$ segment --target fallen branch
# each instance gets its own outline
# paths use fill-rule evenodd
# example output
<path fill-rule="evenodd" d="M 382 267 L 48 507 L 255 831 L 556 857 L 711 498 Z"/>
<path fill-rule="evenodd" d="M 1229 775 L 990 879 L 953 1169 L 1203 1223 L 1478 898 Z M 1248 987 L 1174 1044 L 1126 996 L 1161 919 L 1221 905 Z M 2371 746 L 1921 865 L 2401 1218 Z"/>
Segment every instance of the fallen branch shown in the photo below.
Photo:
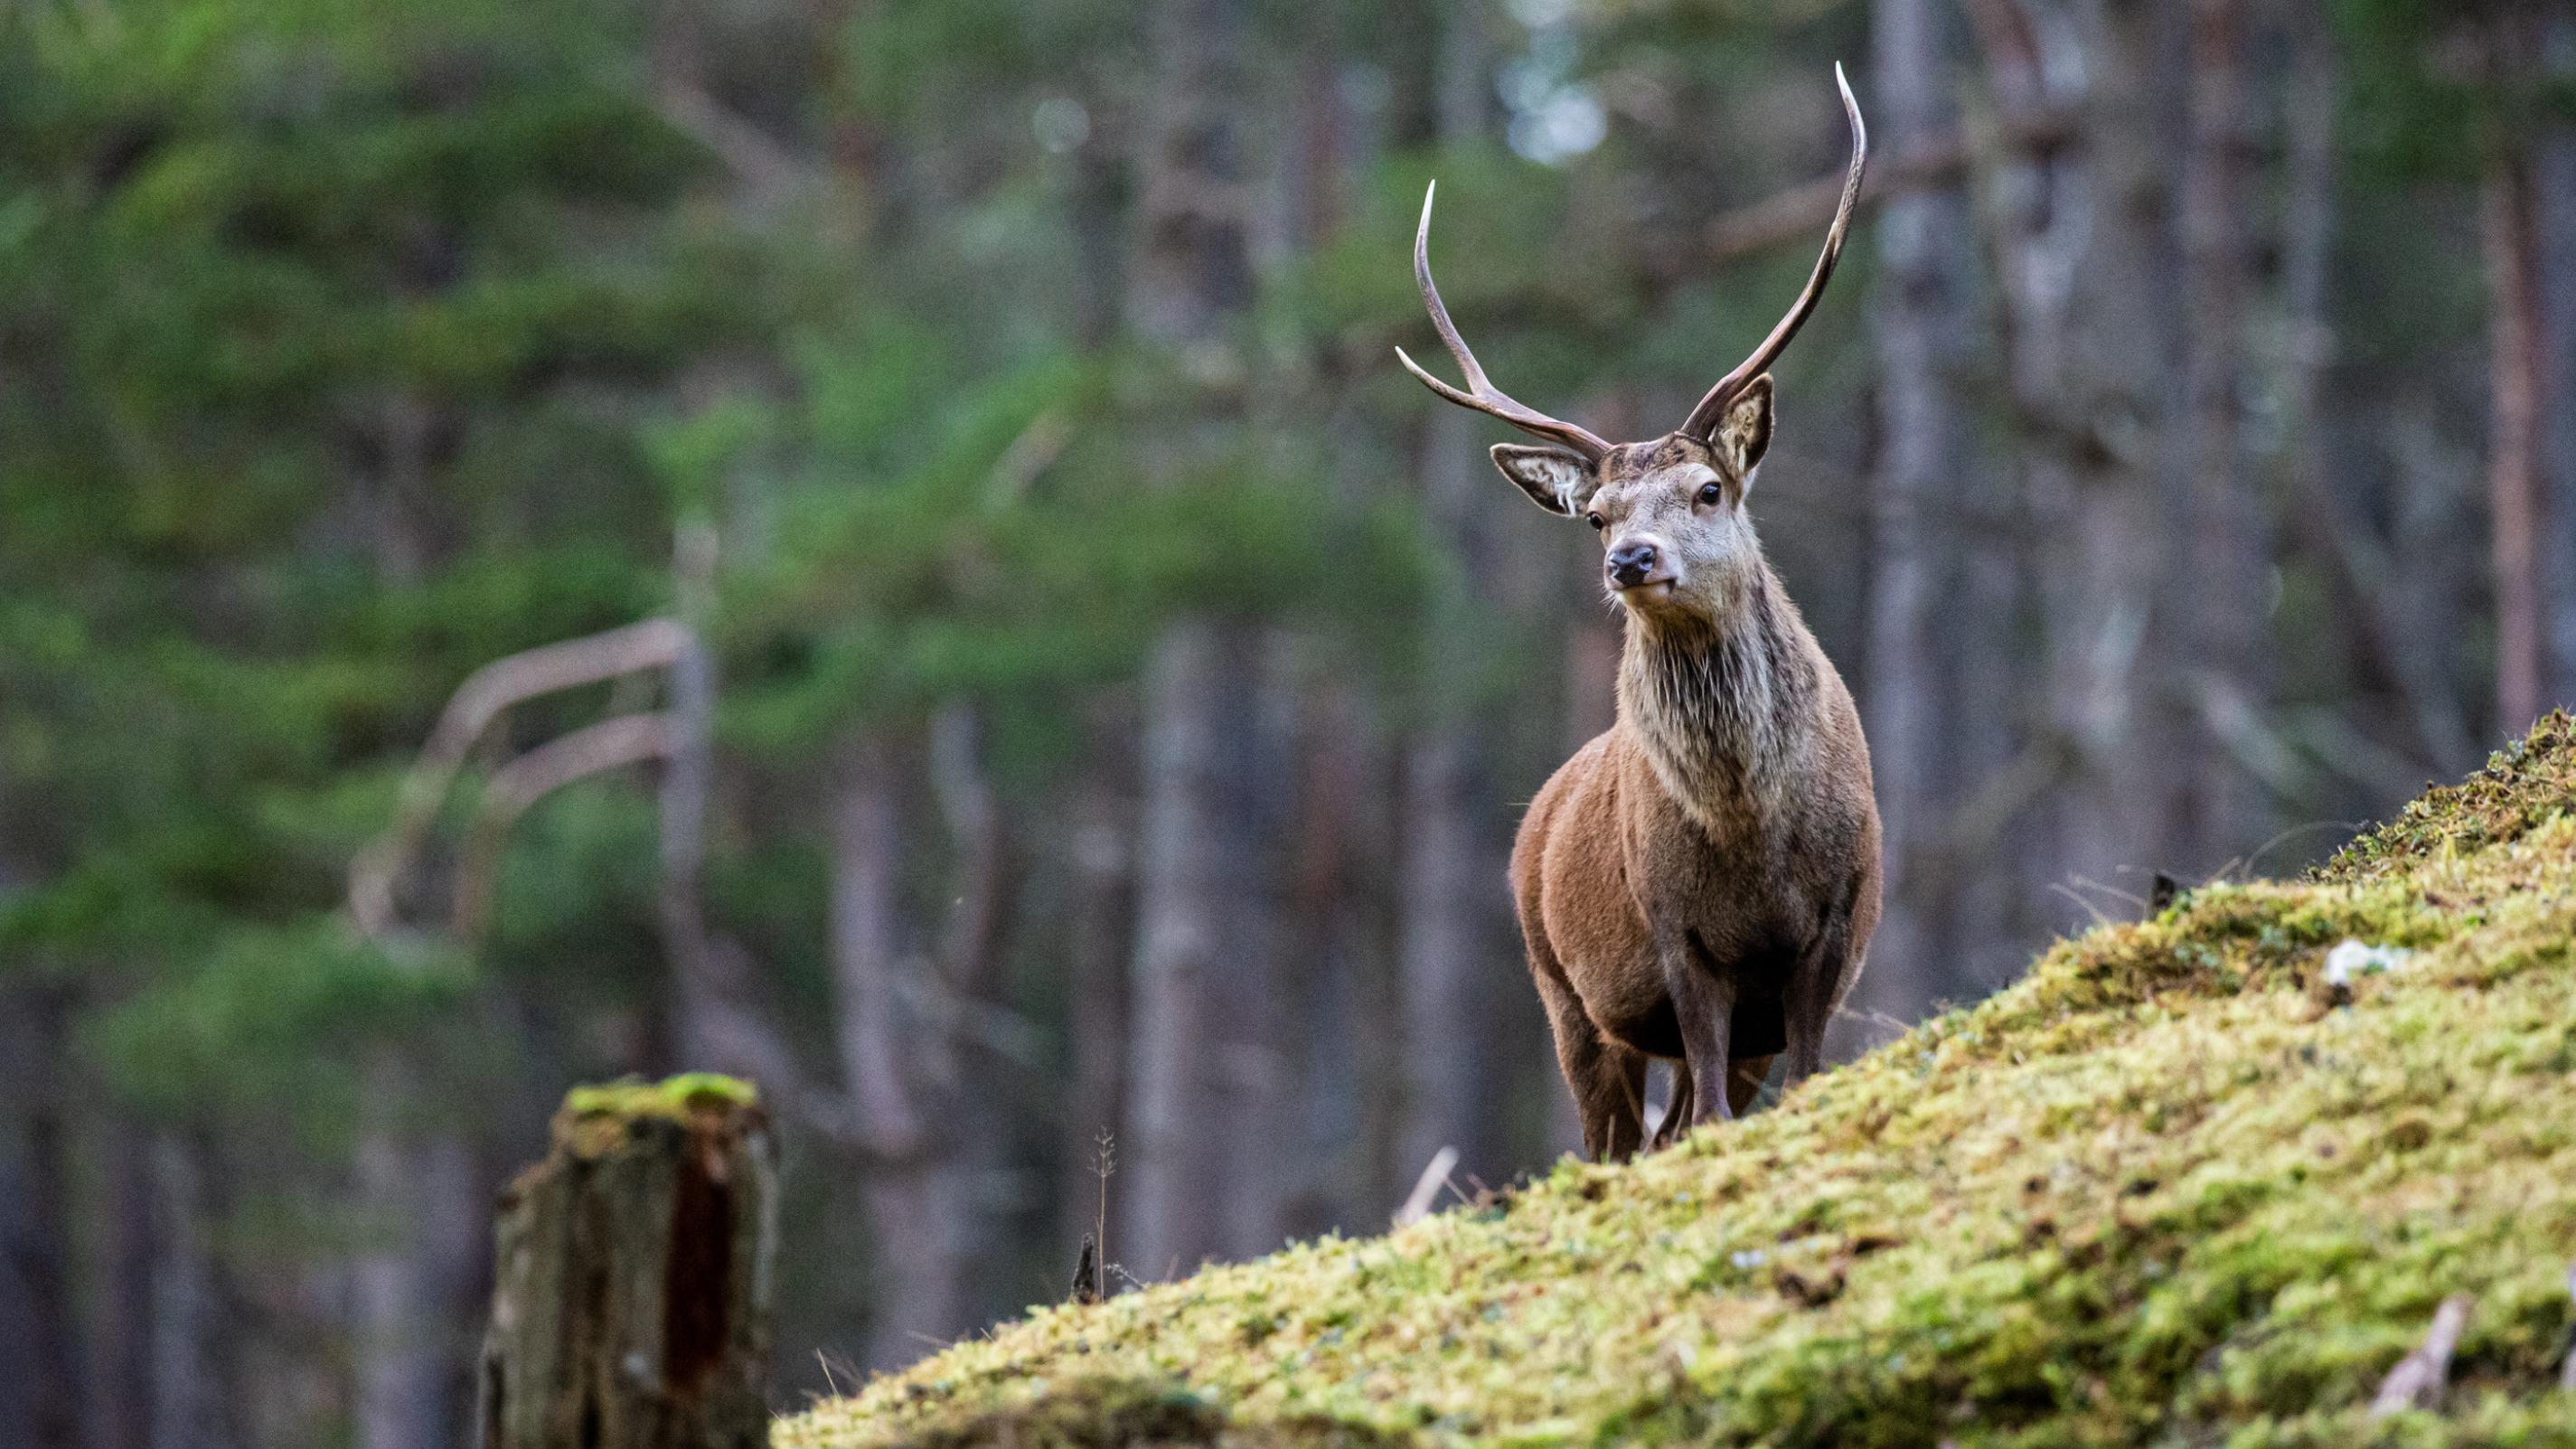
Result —
<path fill-rule="evenodd" d="M 2443 1301 L 2422 1344 L 2397 1363 L 2382 1382 L 2369 1409 L 2368 1418 L 2378 1420 L 2409 1409 L 2430 1409 L 2437 1404 L 2447 1384 L 2451 1358 L 2473 1302 L 2466 1294 L 2455 1294 Z"/>
<path fill-rule="evenodd" d="M 396 925 L 395 886 L 412 862 L 452 782 L 476 742 L 505 709 L 528 699 L 672 663 L 694 643 L 691 631 L 674 620 L 655 619 L 507 656 L 473 672 L 452 696 L 400 788 L 393 824 L 355 857 L 350 872 L 347 907 L 361 932 L 380 940 Z"/>
<path fill-rule="evenodd" d="M 661 714 L 617 716 L 569 733 L 512 760 L 492 777 L 465 841 L 453 896 L 451 933 L 456 942 L 470 944 L 478 940 L 486 918 L 501 849 L 513 824 L 542 797 L 582 778 L 667 755 L 675 735 L 668 717 Z"/>

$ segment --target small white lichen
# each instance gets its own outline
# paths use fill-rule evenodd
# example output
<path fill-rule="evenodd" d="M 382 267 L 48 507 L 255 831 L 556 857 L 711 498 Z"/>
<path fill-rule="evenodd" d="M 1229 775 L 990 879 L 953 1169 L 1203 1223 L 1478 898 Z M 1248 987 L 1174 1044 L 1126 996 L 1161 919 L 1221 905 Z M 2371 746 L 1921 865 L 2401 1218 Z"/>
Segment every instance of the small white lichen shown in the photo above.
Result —
<path fill-rule="evenodd" d="M 2323 968 L 2323 980 L 2328 987 L 2345 988 L 2358 976 L 2402 969 L 2412 957 L 2412 952 L 2403 948 L 2367 944 L 2352 938 L 2347 938 L 2328 951 Z"/>

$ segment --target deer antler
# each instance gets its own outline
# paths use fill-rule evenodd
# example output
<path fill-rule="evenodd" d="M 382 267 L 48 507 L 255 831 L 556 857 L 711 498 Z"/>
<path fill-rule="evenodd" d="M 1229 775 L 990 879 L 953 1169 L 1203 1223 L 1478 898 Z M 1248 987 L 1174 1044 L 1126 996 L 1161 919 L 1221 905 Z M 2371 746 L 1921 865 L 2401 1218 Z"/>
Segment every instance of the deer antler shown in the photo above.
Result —
<path fill-rule="evenodd" d="M 1436 331 L 1467 379 L 1468 391 L 1462 391 L 1429 374 L 1398 347 L 1396 353 L 1404 367 L 1438 395 L 1451 402 L 1487 414 L 1534 435 L 1565 445 L 1595 463 L 1610 451 L 1612 445 L 1586 429 L 1532 410 L 1493 386 L 1451 320 L 1434 283 L 1426 254 L 1436 181 L 1427 190 L 1414 250 L 1414 276 Z"/>
<path fill-rule="evenodd" d="M 1755 352 L 1709 390 L 1694 408 L 1679 431 L 1704 442 L 1712 438 L 1729 405 L 1745 386 L 1768 370 L 1785 350 L 1814 309 L 1836 265 L 1855 210 L 1867 158 L 1867 134 L 1863 119 L 1839 62 L 1834 74 L 1853 137 L 1853 151 L 1845 183 L 1821 254 L 1801 294 Z"/>

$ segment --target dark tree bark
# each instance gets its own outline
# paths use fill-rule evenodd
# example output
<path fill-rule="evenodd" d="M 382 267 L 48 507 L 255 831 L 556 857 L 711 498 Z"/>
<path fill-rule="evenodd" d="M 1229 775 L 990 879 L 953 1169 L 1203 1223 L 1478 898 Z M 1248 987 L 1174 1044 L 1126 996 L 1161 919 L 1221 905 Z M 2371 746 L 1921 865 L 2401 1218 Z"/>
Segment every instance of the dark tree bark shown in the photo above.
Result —
<path fill-rule="evenodd" d="M 2531 159 L 2520 137 L 2497 135 L 2484 164 L 2481 213 L 2490 301 L 2490 380 L 2492 402 L 2488 466 L 2489 520 L 2496 637 L 2495 690 L 2497 734 L 2518 736 L 2540 712 L 2544 642 L 2539 557 L 2543 303 L 2537 224 L 2538 201 Z M 2499 76 L 2505 71 L 2512 37 L 2500 28 L 2496 39 Z"/>
<path fill-rule="evenodd" d="M 2242 761 L 2260 754 L 2268 690 L 2264 676 L 2270 521 L 2256 474 L 2244 464 L 2242 407 L 2246 388 L 2244 336 L 2254 291 L 2249 172 L 2253 145 L 2248 109 L 2246 0 L 2190 0 L 2188 143 L 2182 174 L 2181 223 L 2187 328 L 2175 456 L 2187 490 L 2181 500 L 2189 567 L 2168 570 L 2166 611 L 2188 652 L 2173 669 L 2174 736 L 2187 748 L 2187 772 L 2170 798 L 2167 865 L 2205 873 L 2256 848 L 2263 833 L 2262 788 Z"/>
<path fill-rule="evenodd" d="M 1260 631 L 1235 621 L 1197 614 L 1171 624 L 1153 650 L 1146 677 L 1129 1129 L 1124 1135 L 1129 1265 L 1149 1276 L 1186 1268 L 1227 1249 L 1229 1225 L 1247 1221 L 1228 1201 L 1227 1145 L 1248 1085 L 1221 1051 L 1227 1003 L 1262 999 L 1268 992 L 1273 928 L 1255 825 Z M 1140 165 L 1141 246 L 1126 299 L 1130 326 L 1175 369 L 1187 394 L 1162 409 L 1163 427 L 1143 459 L 1151 485 L 1162 486 L 1209 462 L 1242 416 L 1247 359 L 1238 334 L 1252 302 L 1247 179 L 1237 121 L 1246 87 L 1242 0 L 1162 0 L 1154 12 L 1153 120 Z"/>
<path fill-rule="evenodd" d="M 1994 709 L 1999 701 L 1972 697 L 1960 688 L 1964 657 L 2005 622 L 1962 611 L 1972 481 L 1964 350 L 1974 342 L 1973 254 L 1965 194 L 1950 188 L 1921 190 L 1889 200 L 1876 228 L 1883 267 L 1876 296 L 1880 457 L 1875 481 L 1869 628 L 1863 700 L 1888 865 L 1886 909 L 1872 946 L 1863 1002 L 1877 1011 L 1909 1020 L 1944 995 L 1963 994 L 1956 892 L 1944 855 L 1951 799 L 1965 764 L 1958 738 L 1973 726 L 1966 715 Z M 1887 154 L 1900 157 L 1955 128 L 1941 6 L 1930 0 L 1879 0 L 1872 13 L 1874 123 Z"/>
<path fill-rule="evenodd" d="M 1452 585 L 1435 602 L 1423 672 L 1427 723 L 1407 748 L 1399 918 L 1404 999 L 1405 1126 L 1398 1148 L 1399 1177 L 1419 1171 L 1443 1146 L 1458 1149 L 1458 1177 L 1500 1182 L 1507 1175 L 1499 1056 L 1500 988 L 1521 990 L 1516 925 L 1506 882 L 1511 827 L 1493 807 L 1495 732 L 1492 703 L 1478 697 L 1489 665 L 1474 641 L 1500 606 L 1492 511 L 1507 504 L 1484 454 L 1491 426 L 1473 414 L 1442 406 L 1427 414 L 1420 438 L 1424 514 Z M 1443 12 L 1435 82 L 1441 139 L 1452 146 L 1473 145 L 1492 131 L 1492 51 L 1481 6 L 1451 5 Z"/>
<path fill-rule="evenodd" d="M 860 1190 L 872 1232 L 870 1368 L 897 1367 L 975 1328 L 969 1285 L 967 1202 L 957 1168 L 959 1143 L 942 1110 L 956 1079 L 954 1044 L 928 958 L 917 950 L 905 927 L 902 885 L 905 856 L 903 762 L 890 740 L 873 734 L 852 741 L 841 764 L 832 822 L 831 942 L 839 1050 L 864 1147 Z"/>
<path fill-rule="evenodd" d="M 0 1364 L 16 1366 L 0 1373 L 0 1445 L 12 1449 L 81 1449 L 92 1441 L 83 1401 L 83 1358 L 73 1296 L 69 1100 L 73 1087 L 65 1047 L 70 1002 L 60 990 L 31 985 L 0 996 L 0 1087 L 5 1087 L 14 1119 L 0 1125 L 0 1320 Z"/>
<path fill-rule="evenodd" d="M 149 1137 L 137 1124 L 112 1118 L 101 1129 L 105 1176 L 104 1211 L 101 1226 L 102 1290 L 95 1360 L 99 1387 L 93 1396 L 97 1442 L 105 1449 L 155 1449 L 148 1387 L 154 1383 L 153 1274 L 159 1256 L 157 1222 L 149 1164 Z"/>
<path fill-rule="evenodd" d="M 2054 777 L 2052 825 L 2031 863 L 2034 884 L 2080 881 L 2108 887 L 2154 865 L 2164 854 L 2165 796 L 2187 777 L 2155 709 L 2171 641 L 2155 637 L 2160 574 L 2167 551 L 2164 438 L 2178 384 L 2175 298 L 2179 284 L 2170 153 L 2177 138 L 2176 49 L 2170 8 L 2106 0 L 1976 0 L 1969 6 L 2001 106 L 2018 115 L 2069 109 L 2079 117 L 2079 148 L 2010 159 L 1996 178 L 1997 251 L 2009 340 L 2009 384 L 2025 457 L 2024 487 L 2042 553 L 2033 560 L 2046 661 L 2042 761 Z"/>
<path fill-rule="evenodd" d="M 663 1085 L 576 1090 L 555 1122 L 553 1151 L 504 1193 L 496 1229 L 496 1278 L 490 1327 L 481 1354 L 476 1418 L 481 1449 L 764 1449 L 770 1417 L 763 1395 L 769 1367 L 777 1192 L 775 1152 L 763 1112 L 741 1083 L 681 1077 Z"/>
<path fill-rule="evenodd" d="M 1442 1146 L 1457 1148 L 1459 1173 L 1499 1182 L 1506 1174 L 1498 1104 L 1502 1074 L 1495 1059 L 1499 988 L 1523 989 L 1506 875 L 1509 828 L 1495 817 L 1489 708 L 1475 697 L 1485 665 L 1469 641 L 1495 604 L 1483 574 L 1494 564 L 1481 515 L 1497 503 L 1474 415 L 1446 409 L 1434 414 L 1422 432 L 1426 511 L 1457 585 L 1430 625 L 1437 644 L 1424 660 L 1429 722 L 1406 750 L 1399 921 L 1404 1008 L 1405 1121 L 1397 1161 L 1416 1173 Z"/>
<path fill-rule="evenodd" d="M 2538 119 L 2533 151 L 2538 267 L 2540 278 L 2539 389 L 2543 402 L 2540 571 L 2546 586 L 2547 661 L 2542 691 L 2544 705 L 2576 702 L 2576 124 L 2562 107 L 2547 107 Z M 2545 83 L 2559 93 L 2576 80 L 2576 13 L 2560 5 L 2545 7 L 2533 43 Z"/>
<path fill-rule="evenodd" d="M 143 1170 L 151 1220 L 145 1331 L 149 1338 L 148 1441 L 153 1449 L 227 1449 L 240 1442 L 235 1432 L 239 1401 L 222 1370 L 230 1348 L 210 1239 L 218 1224 L 220 1204 L 209 1186 L 203 1147 L 177 1134 L 155 1135 L 146 1146 Z"/>
<path fill-rule="evenodd" d="M 1094 1226 L 1105 1211 L 1098 1174 L 1125 1114 L 1129 993 L 1127 975 L 1133 923 L 1136 819 L 1129 722 L 1122 711 L 1107 712 L 1088 729 L 1091 742 L 1072 790 L 1063 835 L 1070 863 L 1064 949 L 1068 988 L 1066 1029 L 1072 1079 L 1062 1120 L 1063 1175 L 1060 1220 Z M 1099 1246 L 1111 1262 L 1121 1261 L 1125 1245 L 1114 1236 Z M 1123 1215 L 1113 1232 L 1124 1234 Z"/>

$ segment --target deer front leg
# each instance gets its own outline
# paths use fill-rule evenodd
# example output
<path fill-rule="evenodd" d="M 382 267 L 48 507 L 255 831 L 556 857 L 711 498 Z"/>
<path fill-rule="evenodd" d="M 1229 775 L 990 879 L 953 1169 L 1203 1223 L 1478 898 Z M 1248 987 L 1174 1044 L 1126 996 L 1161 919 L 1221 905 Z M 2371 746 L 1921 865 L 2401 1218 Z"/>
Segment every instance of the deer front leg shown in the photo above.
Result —
<path fill-rule="evenodd" d="M 1664 977 L 1674 1007 L 1685 1054 L 1684 1068 L 1692 1083 L 1691 1126 L 1709 1120 L 1732 1120 L 1735 1112 L 1729 1088 L 1729 1063 L 1735 988 L 1732 977 L 1710 969 L 1679 944 L 1664 954 Z"/>

